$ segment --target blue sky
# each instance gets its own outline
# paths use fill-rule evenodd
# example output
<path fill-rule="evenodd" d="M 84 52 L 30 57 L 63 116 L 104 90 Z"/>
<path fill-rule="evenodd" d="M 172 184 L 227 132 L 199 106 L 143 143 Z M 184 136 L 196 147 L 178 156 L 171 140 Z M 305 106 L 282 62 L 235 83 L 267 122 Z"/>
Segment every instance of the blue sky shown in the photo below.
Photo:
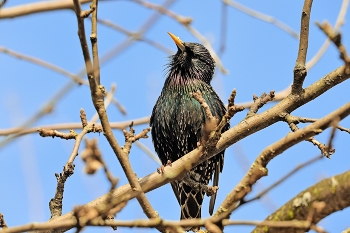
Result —
<path fill-rule="evenodd" d="M 263 92 L 284 90 L 292 81 L 294 64 L 297 56 L 298 40 L 273 25 L 254 18 L 228 6 L 226 49 L 221 57 L 228 74 L 224 75 L 217 69 L 212 84 L 225 103 L 233 88 L 237 89 L 237 102 L 251 101 L 253 93 L 259 95 Z M 54 173 L 60 173 L 70 154 L 75 142 L 49 138 L 41 138 L 37 133 L 18 138 L 0 149 L 0 181 L 2 188 L 0 195 L 0 211 L 10 227 L 34 221 L 43 222 L 50 218 L 48 203 L 54 194 L 56 183 Z M 1 30 L 0 46 L 47 61 L 74 73 L 80 72 L 84 64 L 77 33 L 77 26 L 74 12 L 70 10 L 59 10 L 10 19 L 0 19 Z M 143 42 L 135 42 L 107 63 L 101 65 L 101 80 L 106 89 L 110 89 L 111 83 L 117 83 L 116 99 L 125 106 L 128 114 L 124 117 L 113 105 L 108 108 L 109 119 L 114 122 L 130 120 L 150 115 L 165 80 L 164 69 L 169 55 Z M 0 93 L 0 129 L 12 128 L 23 123 L 34 114 L 65 85 L 70 82 L 68 78 L 45 68 L 0 53 L 0 85 L 3 89 Z M 324 178 L 350 170 L 347 145 L 350 136 L 343 132 L 337 132 L 334 144 L 336 152 L 331 159 L 324 159 L 295 174 L 260 201 L 248 204 L 233 213 L 230 219 L 245 220 L 262 220 L 272 212 L 306 188 Z M 240 141 L 226 150 L 224 169 L 220 179 L 220 188 L 216 203 L 217 208 L 228 193 L 243 176 L 253 161 L 265 147 L 285 136 L 289 131 L 287 124 L 281 122 Z M 179 15 L 192 17 L 194 27 L 209 40 L 216 51 L 220 48 L 222 3 L 218 1 L 207 1 L 181 0 L 172 4 L 170 9 Z M 92 176 L 87 176 L 83 171 L 84 165 L 79 156 L 75 162 L 75 174 L 66 181 L 63 212 L 69 212 L 75 205 L 86 203 L 108 192 L 109 185 L 102 170 Z M 89 119 L 95 113 L 88 86 L 76 86 L 56 103 L 52 113 L 46 115 L 32 126 L 37 127 L 47 124 L 79 122 L 79 109 L 83 107 Z M 154 12 L 130 1 L 106 1 L 99 3 L 99 17 L 113 22 L 133 32 L 137 31 Z M 302 142 L 271 161 L 268 166 L 269 175 L 259 180 L 250 197 L 267 187 L 299 164 L 319 154 L 319 150 L 307 142 Z M 275 0 L 261 1 L 238 1 L 258 11 L 272 16 L 286 24 L 299 33 L 301 11 L 304 1 L 279 1 Z M 349 101 L 349 81 L 345 81 L 315 100 L 293 112 L 294 115 L 315 118 L 319 118 L 333 111 Z M 314 1 L 311 16 L 309 46 L 307 60 L 311 59 L 323 43 L 326 37 L 313 23 L 327 20 L 334 26 L 342 1 Z M 157 22 L 145 33 L 145 37 L 155 41 L 175 52 L 176 47 L 167 33 L 169 31 L 180 37 L 183 41 L 198 42 L 181 24 L 166 16 L 161 16 Z M 169 184 L 146 195 L 163 219 L 177 220 L 179 216 L 179 208 Z M 336 47 L 331 44 L 322 58 L 308 73 L 304 86 L 308 86 L 342 64 Z M 101 57 L 127 39 L 126 35 L 100 24 L 98 28 L 99 53 Z M 155 171 L 158 165 L 134 145 L 130 155 L 131 163 L 139 178 Z M 120 185 L 125 184 L 126 180 L 118 161 L 102 135 L 90 134 L 88 138 L 98 137 L 100 147 L 108 166 L 116 177 L 120 178 Z M 348 219 L 349 210 L 345 209 L 324 219 L 320 225 L 330 232 L 338 232 L 350 227 Z M 146 217 L 135 200 L 131 200 L 117 218 L 126 220 Z M 342 29 L 344 46 L 350 48 L 350 27 L 347 23 L 350 19 L 348 14 Z M 118 232 L 156 232 L 155 230 L 119 228 Z M 229 227 L 226 231 L 249 232 L 253 227 Z M 329 129 L 315 138 L 323 143 L 327 142 L 330 133 Z M 5 8 L 33 1 L 7 1 Z M 246 116 L 244 112 L 235 116 L 230 125 L 234 125 Z M 153 150 L 152 140 L 148 138 L 140 141 Z M 208 200 L 205 200 L 202 215 L 208 217 Z M 123 134 L 119 131 L 114 131 L 118 141 L 123 142 Z M 346 118 L 340 125 L 350 128 L 350 120 Z M 85 20 L 87 36 L 90 30 L 90 22 Z M 148 125 L 136 126 L 139 132 Z M 96 232 L 91 227 L 84 232 Z M 113 232 L 108 228 L 103 228 L 103 232 Z M 267 109 L 274 104 L 268 104 L 261 111 Z M 82 9 L 89 8 L 86 3 Z M 163 1 L 152 1 L 159 4 Z"/>

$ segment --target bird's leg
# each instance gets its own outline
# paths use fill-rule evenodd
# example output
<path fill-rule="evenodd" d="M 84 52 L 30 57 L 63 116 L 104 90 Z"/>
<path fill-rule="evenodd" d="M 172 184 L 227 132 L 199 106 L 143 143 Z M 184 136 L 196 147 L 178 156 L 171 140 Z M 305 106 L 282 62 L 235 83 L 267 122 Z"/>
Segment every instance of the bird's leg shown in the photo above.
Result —
<path fill-rule="evenodd" d="M 168 166 L 172 166 L 172 164 L 170 160 L 167 160 L 167 162 L 165 166 L 163 165 L 160 166 L 162 167 L 157 168 L 157 172 L 160 174 L 163 174 L 165 170 L 165 167 Z"/>
<path fill-rule="evenodd" d="M 219 186 L 212 186 L 206 185 L 200 182 L 200 175 L 192 171 L 191 171 L 187 173 L 186 174 L 183 179 L 183 182 L 194 190 L 198 192 L 198 191 L 202 191 L 206 193 L 207 196 L 211 196 L 216 193 L 219 188 L 217 187 Z"/>

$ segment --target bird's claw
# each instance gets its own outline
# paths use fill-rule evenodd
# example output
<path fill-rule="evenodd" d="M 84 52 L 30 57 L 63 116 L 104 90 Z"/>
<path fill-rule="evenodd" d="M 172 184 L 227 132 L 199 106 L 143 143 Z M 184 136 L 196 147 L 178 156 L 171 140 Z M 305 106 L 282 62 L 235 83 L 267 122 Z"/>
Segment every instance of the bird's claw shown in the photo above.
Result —
<path fill-rule="evenodd" d="M 161 167 L 157 168 L 157 172 L 160 174 L 163 174 L 165 170 L 165 167 L 168 166 L 172 166 L 172 164 L 170 160 L 167 160 L 167 162 L 165 166 L 163 164 Z"/>
<path fill-rule="evenodd" d="M 165 168 L 163 164 L 161 167 L 157 168 L 157 172 L 160 174 L 164 173 L 164 168 Z"/>

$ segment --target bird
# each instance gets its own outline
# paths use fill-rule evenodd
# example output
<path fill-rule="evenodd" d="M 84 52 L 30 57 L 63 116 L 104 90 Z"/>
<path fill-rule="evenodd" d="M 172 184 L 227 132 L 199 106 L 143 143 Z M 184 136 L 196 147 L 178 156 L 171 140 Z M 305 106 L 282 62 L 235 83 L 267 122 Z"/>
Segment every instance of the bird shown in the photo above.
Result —
<path fill-rule="evenodd" d="M 198 101 L 191 97 L 191 93 L 200 91 L 211 111 L 212 115 L 220 120 L 226 112 L 226 107 L 212 87 L 210 83 L 213 78 L 215 67 L 215 62 L 210 53 L 202 44 L 189 42 L 183 42 L 180 38 L 169 32 L 168 33 L 177 46 L 177 50 L 176 54 L 170 56 L 169 62 L 166 66 L 166 79 L 160 95 L 152 111 L 150 122 L 152 139 L 156 153 L 164 166 L 180 158 L 197 147 L 204 133 L 202 129 L 207 120 L 205 112 Z M 171 185 L 181 209 L 180 219 L 201 218 L 201 209 L 205 193 L 201 190 L 196 190 L 182 180 L 171 181 Z M 207 186 L 214 174 L 213 186 L 218 186 L 219 176 L 223 168 L 225 150 L 212 157 L 193 168 L 190 172 L 197 177 L 196 181 Z M 216 194 L 211 196 L 209 211 L 211 216 L 215 203 Z M 230 128 L 229 123 L 222 129 L 222 133 Z M 199 228 L 185 229 L 197 232 Z"/>

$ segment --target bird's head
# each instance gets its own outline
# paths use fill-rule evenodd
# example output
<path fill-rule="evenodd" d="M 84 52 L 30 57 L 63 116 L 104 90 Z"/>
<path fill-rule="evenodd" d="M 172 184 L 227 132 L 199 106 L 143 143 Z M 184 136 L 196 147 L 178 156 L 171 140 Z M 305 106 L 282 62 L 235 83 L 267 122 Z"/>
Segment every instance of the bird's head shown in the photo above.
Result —
<path fill-rule="evenodd" d="M 178 50 L 176 54 L 170 57 L 170 62 L 168 65 L 168 69 L 169 77 L 178 79 L 180 77 L 185 81 L 191 79 L 199 79 L 209 84 L 212 79 L 214 73 L 215 63 L 208 50 L 202 45 L 197 43 L 193 43 L 183 42 L 177 37 L 171 33 L 167 32 L 174 41 L 178 48 Z"/>

